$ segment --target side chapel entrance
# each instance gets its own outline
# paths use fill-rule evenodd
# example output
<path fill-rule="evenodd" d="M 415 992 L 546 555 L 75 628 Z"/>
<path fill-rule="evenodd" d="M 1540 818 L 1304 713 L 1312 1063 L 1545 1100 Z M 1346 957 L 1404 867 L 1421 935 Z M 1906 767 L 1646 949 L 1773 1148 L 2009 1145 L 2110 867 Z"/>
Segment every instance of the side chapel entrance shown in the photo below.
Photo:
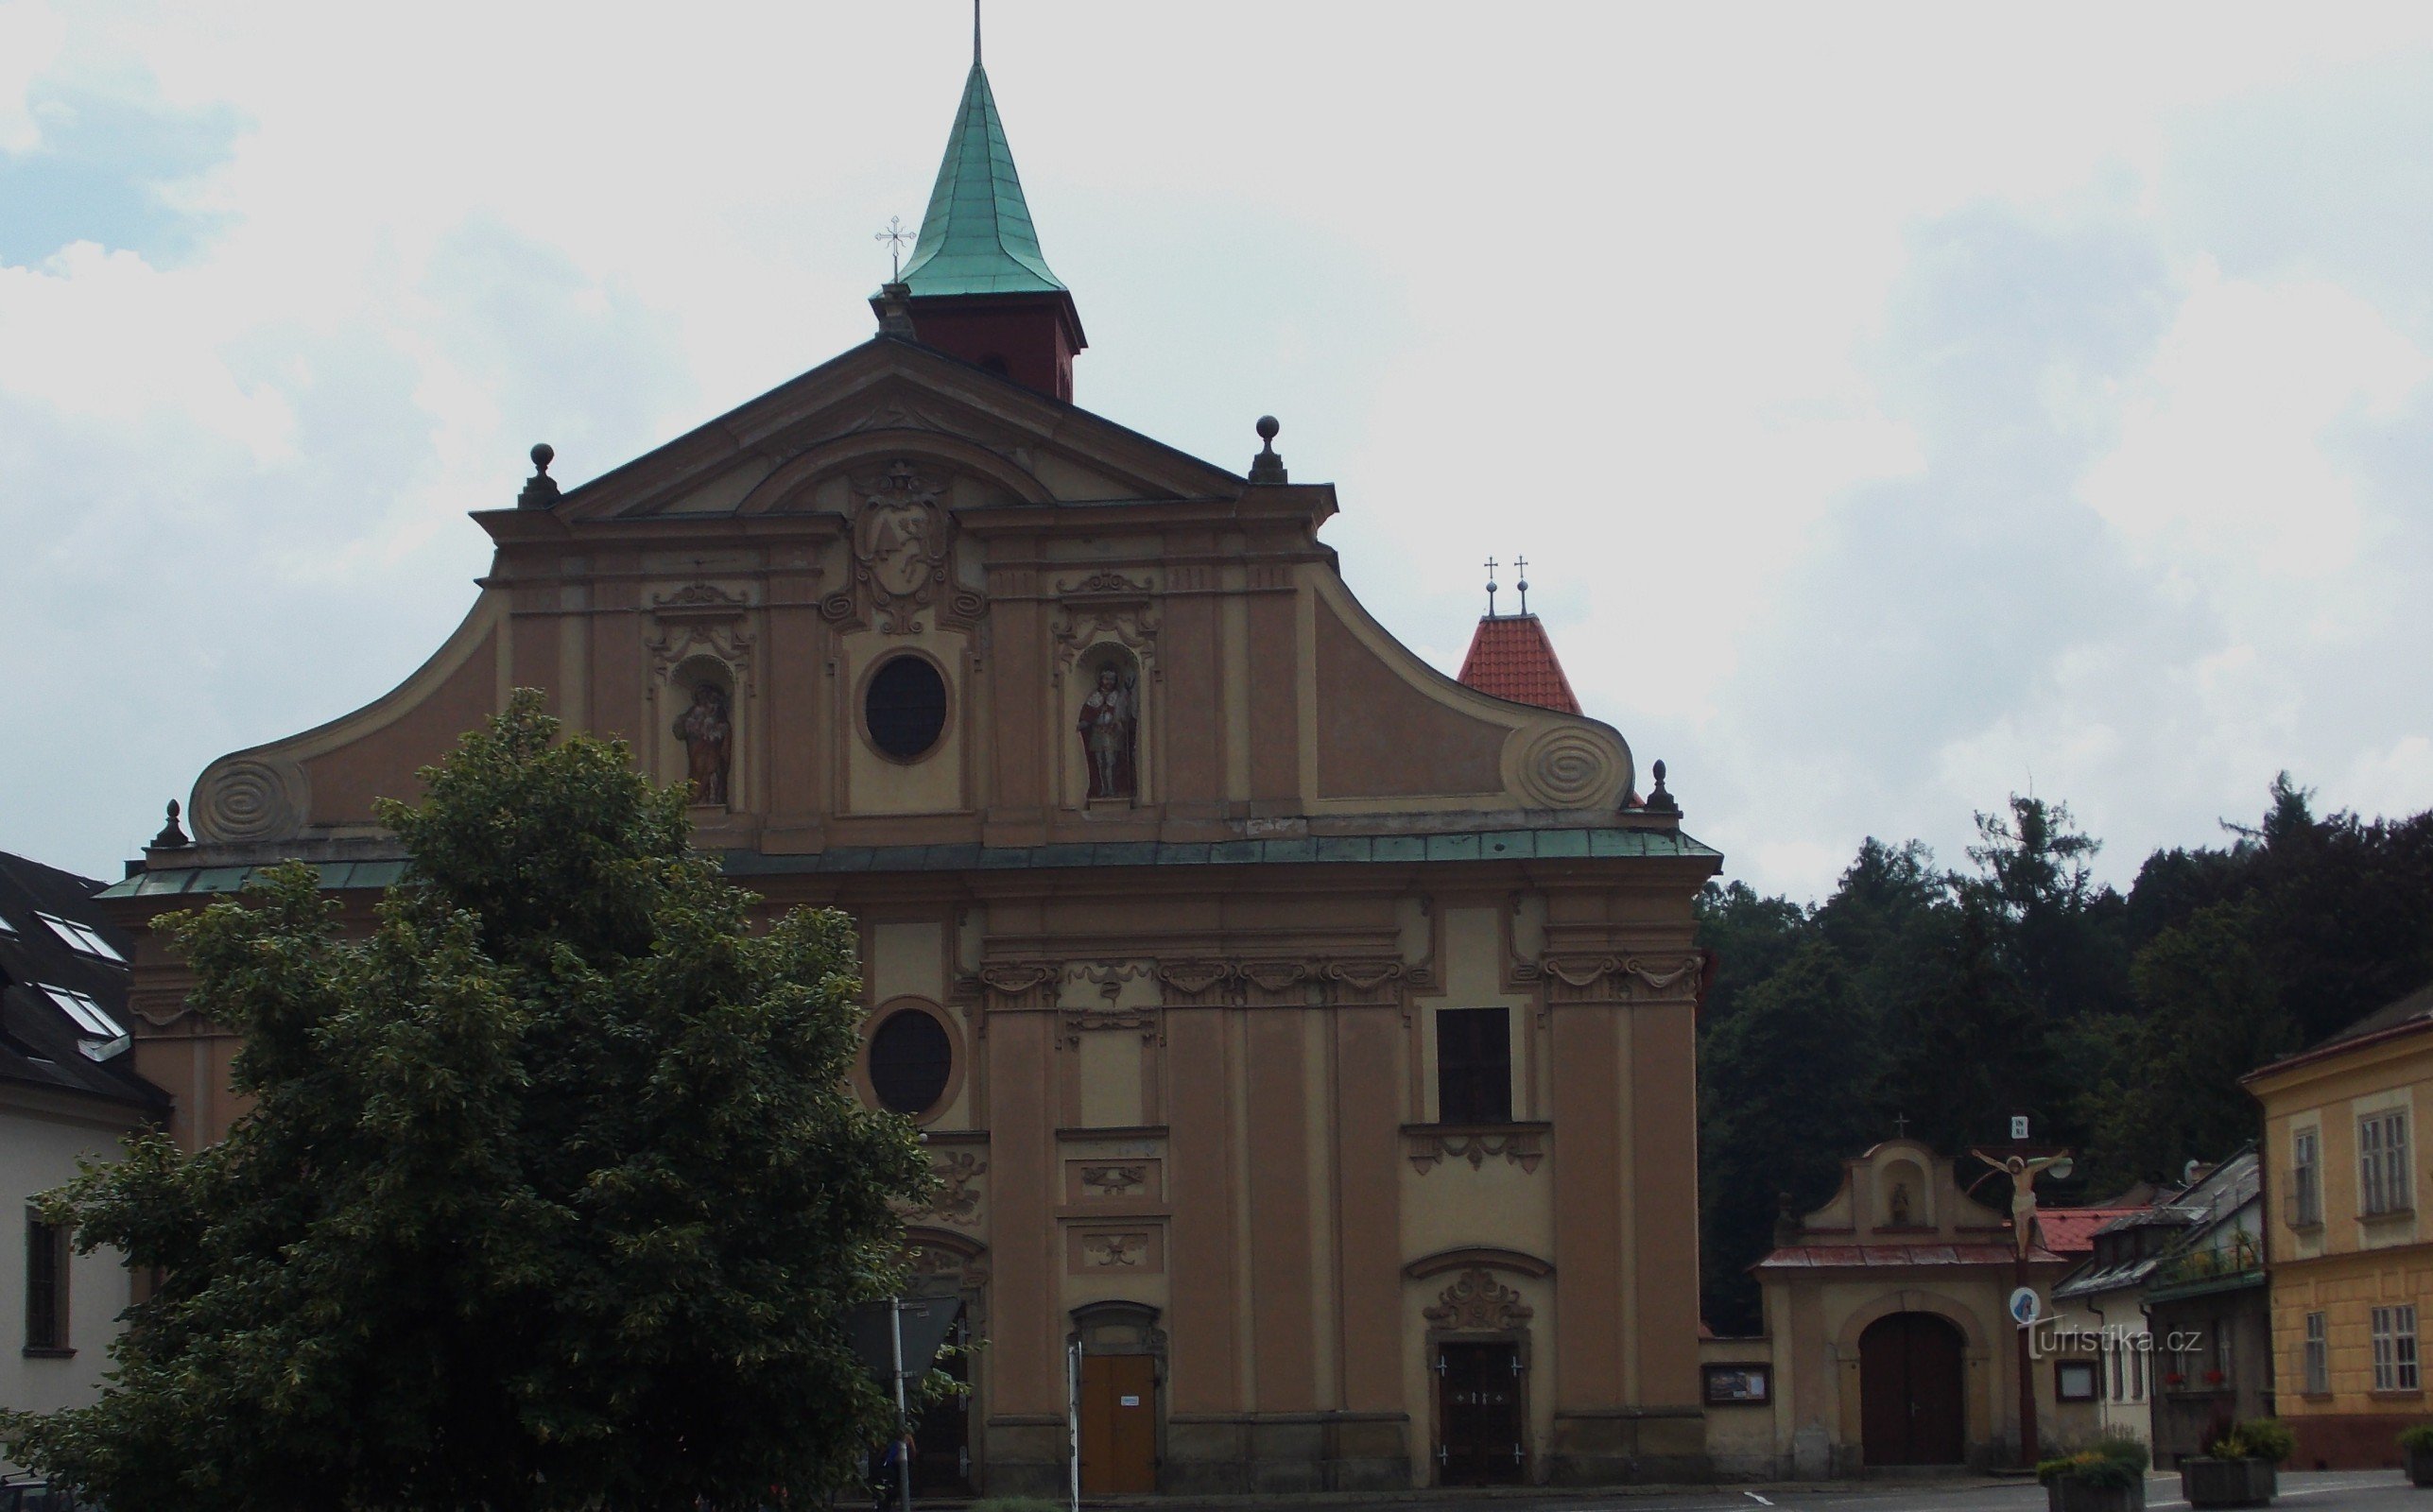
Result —
<path fill-rule="evenodd" d="M 1919 1311 L 1889 1314 L 1869 1326 L 1859 1337 L 1862 1448 L 1864 1463 L 1869 1467 L 1958 1464 L 1965 1458 L 1963 1338 L 1958 1329 L 1944 1318 Z"/>
<path fill-rule="evenodd" d="M 1524 1484 L 1530 1478 L 1527 1403 L 1527 1326 L 1532 1311 L 1516 1290 L 1502 1283 L 1480 1261 L 1487 1252 L 1472 1251 L 1449 1257 L 1460 1271 L 1422 1315 L 1429 1324 L 1430 1366 L 1436 1378 L 1435 1426 L 1436 1484 L 1446 1486 Z M 1544 1269 L 1542 1263 L 1523 1257 L 1507 1257 L 1514 1263 Z"/>
<path fill-rule="evenodd" d="M 1155 1359 L 1146 1354 L 1085 1354 L 1082 1358 L 1079 1421 L 1081 1489 L 1085 1495 L 1151 1493 L 1155 1491 Z"/>
<path fill-rule="evenodd" d="M 1160 1310 L 1145 1303 L 1105 1299 L 1072 1310 L 1075 1332 L 1069 1341 L 1081 1350 L 1078 1387 L 1078 1443 L 1081 1489 L 1085 1495 L 1148 1494 L 1157 1490 L 1160 1452 L 1159 1382 L 1166 1345 L 1166 1334 L 1156 1326 Z"/>
<path fill-rule="evenodd" d="M 1439 1484 L 1445 1486 L 1479 1486 L 1520 1483 L 1527 1464 L 1520 1387 L 1522 1367 L 1516 1342 L 1441 1343 L 1438 1361 Z"/>

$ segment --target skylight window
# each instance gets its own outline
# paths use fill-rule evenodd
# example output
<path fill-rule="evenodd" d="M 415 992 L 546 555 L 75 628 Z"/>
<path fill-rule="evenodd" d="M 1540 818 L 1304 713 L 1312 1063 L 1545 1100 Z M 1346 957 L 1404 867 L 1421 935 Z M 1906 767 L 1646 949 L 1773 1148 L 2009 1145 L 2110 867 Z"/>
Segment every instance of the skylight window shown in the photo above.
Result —
<path fill-rule="evenodd" d="M 114 1040 L 124 1037 L 127 1031 L 114 1022 L 94 998 L 82 992 L 45 984 L 41 989 L 75 1022 L 84 1036 L 103 1040 Z"/>
<path fill-rule="evenodd" d="M 121 964 L 125 963 L 126 957 L 93 928 L 76 920 L 39 911 L 36 916 L 71 948 L 86 955 Z"/>

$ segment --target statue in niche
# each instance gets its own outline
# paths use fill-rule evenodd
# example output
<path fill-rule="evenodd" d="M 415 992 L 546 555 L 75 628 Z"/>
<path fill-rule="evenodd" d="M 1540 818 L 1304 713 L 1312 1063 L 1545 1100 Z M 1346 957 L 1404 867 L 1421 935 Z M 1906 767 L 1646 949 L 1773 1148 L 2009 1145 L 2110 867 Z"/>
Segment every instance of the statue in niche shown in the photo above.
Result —
<path fill-rule="evenodd" d="M 1093 799 L 1131 798 L 1136 793 L 1135 758 L 1138 714 L 1136 675 L 1129 676 L 1112 661 L 1099 665 L 1096 686 L 1083 699 L 1078 724 L 1089 774 L 1088 797 Z"/>
<path fill-rule="evenodd" d="M 725 690 L 716 682 L 705 680 L 694 686 L 692 703 L 675 724 L 673 732 L 686 746 L 688 776 L 695 789 L 694 801 L 699 804 L 724 806 L 729 800 L 728 787 L 733 730 Z"/>
<path fill-rule="evenodd" d="M 1907 1228 L 1912 1226 L 1910 1197 L 1906 1181 L 1895 1181 L 1889 1198 L 1889 1224 L 1895 1228 Z"/>

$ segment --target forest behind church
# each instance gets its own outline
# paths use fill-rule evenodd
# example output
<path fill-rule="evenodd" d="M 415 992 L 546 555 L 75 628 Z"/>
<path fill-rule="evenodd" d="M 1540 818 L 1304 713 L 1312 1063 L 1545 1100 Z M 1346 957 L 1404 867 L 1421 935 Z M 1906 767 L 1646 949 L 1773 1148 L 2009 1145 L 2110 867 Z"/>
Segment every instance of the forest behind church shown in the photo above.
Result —
<path fill-rule="evenodd" d="M 1823 1202 L 1839 1183 L 1840 1160 L 1896 1132 L 1895 1120 L 1947 1157 L 2007 1137 L 2010 1113 L 2032 1114 L 2038 1143 L 2071 1146 L 2079 1166 L 2071 1182 L 2050 1184 L 2050 1203 L 2097 1202 L 2142 1179 L 2175 1178 L 2188 1160 L 2217 1160 L 2261 1133 L 2257 1108 L 2236 1080 L 2252 1068 L 2329 1035 L 2433 978 L 2433 811 L 2396 820 L 2314 814 L 2310 796 L 2283 775 L 2259 823 L 2226 825 L 2219 844 L 2153 851 L 2125 894 L 2090 877 L 2100 840 L 2077 829 L 2064 804 L 2014 796 L 2000 813 L 1980 814 L 1965 868 L 1945 869 L 1923 844 L 1865 841 L 1828 899 L 1812 905 L 1710 883 L 1700 900 L 1701 942 L 1721 957 L 1700 1019 L 1700 1183 L 1705 1319 L 1720 1333 L 1755 1333 L 1763 1326 L 1751 1265 L 1769 1249 L 1781 1193 L 1802 1212 Z"/>

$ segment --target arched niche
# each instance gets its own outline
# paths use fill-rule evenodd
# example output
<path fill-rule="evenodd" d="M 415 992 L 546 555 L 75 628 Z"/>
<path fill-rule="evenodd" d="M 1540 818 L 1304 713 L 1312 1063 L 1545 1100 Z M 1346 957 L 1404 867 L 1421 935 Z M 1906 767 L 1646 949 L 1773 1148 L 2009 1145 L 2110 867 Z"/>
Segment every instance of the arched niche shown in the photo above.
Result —
<path fill-rule="evenodd" d="M 657 770 L 663 782 L 694 782 L 694 805 L 732 810 L 742 806 L 746 744 L 743 738 L 743 712 L 735 668 L 716 655 L 698 653 L 682 658 L 667 669 L 660 701 L 659 735 L 663 747 Z"/>
<path fill-rule="evenodd" d="M 1119 640 L 1107 639 L 1085 645 L 1075 658 L 1069 686 L 1065 741 L 1069 760 L 1068 799 L 1073 806 L 1140 805 L 1149 801 L 1151 724 L 1148 681 L 1139 654 Z"/>
<path fill-rule="evenodd" d="M 1926 1168 L 1915 1159 L 1904 1154 L 1884 1161 L 1874 1172 L 1874 1227 L 1883 1229 L 1932 1228 L 1936 1226 Z"/>

